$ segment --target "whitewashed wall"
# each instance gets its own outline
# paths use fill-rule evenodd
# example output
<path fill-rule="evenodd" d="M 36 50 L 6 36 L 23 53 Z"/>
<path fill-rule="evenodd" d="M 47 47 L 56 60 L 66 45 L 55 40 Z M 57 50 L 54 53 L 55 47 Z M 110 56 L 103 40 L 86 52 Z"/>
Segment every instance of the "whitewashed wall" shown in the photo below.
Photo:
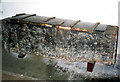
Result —
<path fill-rule="evenodd" d="M 54 16 L 59 18 L 63 18 L 75 20 L 79 20 L 79 19 L 83 21 L 90 22 L 100 22 L 104 24 L 118 25 L 118 1 L 120 0 L 2 0 L 3 16 L 3 18 L 6 17 L 14 15 L 17 13 L 25 12 L 26 13 L 34 13 L 38 15 L 45 16 Z"/>

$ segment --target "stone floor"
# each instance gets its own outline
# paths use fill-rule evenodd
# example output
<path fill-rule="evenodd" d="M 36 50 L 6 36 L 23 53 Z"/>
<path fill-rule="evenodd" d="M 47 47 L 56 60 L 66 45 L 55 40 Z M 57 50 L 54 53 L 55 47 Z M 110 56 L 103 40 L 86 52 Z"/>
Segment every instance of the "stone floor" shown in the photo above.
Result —
<path fill-rule="evenodd" d="M 3 74 L 3 78 L 4 80 L 6 76 L 10 77 L 8 76 L 10 75 L 6 75 L 6 72 L 13 76 L 13 80 L 14 79 L 14 75 L 22 76 L 22 77 L 17 79 L 21 79 L 23 77 L 25 77 L 27 79 L 26 77 L 43 80 L 72 80 L 77 80 L 94 79 L 118 79 L 118 69 L 113 66 L 107 66 L 102 64 L 96 63 L 95 67 L 94 68 L 93 72 L 88 72 L 86 71 L 87 67 L 87 63 L 85 62 L 69 62 L 64 60 L 58 59 L 54 59 L 52 60 L 48 58 L 44 58 L 39 56 L 33 55 L 28 55 L 24 58 L 23 59 L 19 59 L 15 53 L 9 53 L 3 50 L 2 55 L 2 66 Z"/>

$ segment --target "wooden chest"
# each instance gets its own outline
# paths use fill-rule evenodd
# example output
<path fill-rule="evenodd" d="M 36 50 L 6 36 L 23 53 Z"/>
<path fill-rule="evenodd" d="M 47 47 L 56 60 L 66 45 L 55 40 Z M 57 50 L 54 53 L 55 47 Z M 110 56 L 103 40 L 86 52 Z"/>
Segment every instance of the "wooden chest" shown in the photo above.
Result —
<path fill-rule="evenodd" d="M 73 62 L 77 61 L 78 62 L 89 62 L 88 67 L 91 63 L 94 67 L 94 62 L 98 62 L 109 65 L 115 64 L 117 52 L 118 27 L 104 24 L 100 24 L 99 22 L 95 23 L 83 22 L 79 20 L 75 21 L 72 20 L 62 19 L 54 17 L 50 17 L 38 16 L 35 14 L 27 14 L 23 13 L 21 14 L 17 14 L 14 16 L 2 20 L 2 30 L 3 44 L 3 48 L 12 52 L 16 52 L 19 53 L 18 57 L 23 57 L 27 54 L 31 54 L 40 55 L 45 57 L 56 58 L 60 58 L 68 60 Z M 89 72 L 89 67 L 88 70 Z"/>

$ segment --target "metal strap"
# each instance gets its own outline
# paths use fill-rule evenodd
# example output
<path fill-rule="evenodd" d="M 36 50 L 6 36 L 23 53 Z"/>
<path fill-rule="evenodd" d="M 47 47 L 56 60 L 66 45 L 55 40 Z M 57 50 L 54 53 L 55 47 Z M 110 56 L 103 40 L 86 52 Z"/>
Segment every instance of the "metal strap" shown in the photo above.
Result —
<path fill-rule="evenodd" d="M 101 22 L 97 22 L 93 27 L 93 30 L 97 29 L 96 28 L 100 23 Z"/>
<path fill-rule="evenodd" d="M 59 25 L 59 26 L 65 23 L 66 22 L 61 22 L 58 24 L 55 25 Z"/>
<path fill-rule="evenodd" d="M 19 19 L 22 20 L 29 17 L 34 16 L 36 16 L 36 14 L 31 14 L 33 15 L 29 15 L 22 18 Z"/>
<path fill-rule="evenodd" d="M 19 13 L 21 14 L 16 14 L 16 16 L 25 15 L 27 14 L 25 13 Z"/>
<path fill-rule="evenodd" d="M 55 19 L 57 17 L 53 17 L 49 18 L 43 22 L 46 22 L 50 20 Z"/>
<path fill-rule="evenodd" d="M 74 21 L 76 22 L 69 26 L 71 27 L 71 28 L 75 26 L 78 22 L 81 22 L 81 20 L 76 20 L 78 21 Z"/>

